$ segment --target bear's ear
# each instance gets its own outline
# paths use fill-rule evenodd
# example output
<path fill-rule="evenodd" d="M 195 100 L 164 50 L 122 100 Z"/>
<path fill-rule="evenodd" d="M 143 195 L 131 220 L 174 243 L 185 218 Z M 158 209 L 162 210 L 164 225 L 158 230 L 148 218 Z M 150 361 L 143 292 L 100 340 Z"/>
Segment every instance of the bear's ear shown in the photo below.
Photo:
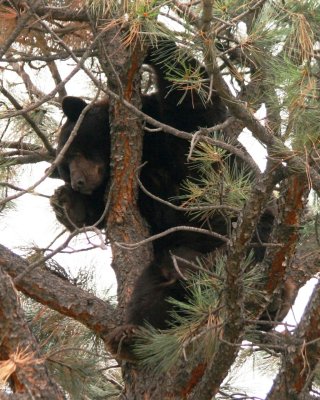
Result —
<path fill-rule="evenodd" d="M 50 178 L 57 179 L 62 179 L 59 172 L 58 168 L 57 167 L 55 168 L 54 169 L 49 176 Z M 50 167 L 46 168 L 45 173 L 47 173 L 47 172 L 49 168 Z"/>
<path fill-rule="evenodd" d="M 86 107 L 87 103 L 79 97 L 67 96 L 62 101 L 62 109 L 65 115 L 72 121 L 77 121 L 77 120 L 81 113 L 84 108 Z"/>

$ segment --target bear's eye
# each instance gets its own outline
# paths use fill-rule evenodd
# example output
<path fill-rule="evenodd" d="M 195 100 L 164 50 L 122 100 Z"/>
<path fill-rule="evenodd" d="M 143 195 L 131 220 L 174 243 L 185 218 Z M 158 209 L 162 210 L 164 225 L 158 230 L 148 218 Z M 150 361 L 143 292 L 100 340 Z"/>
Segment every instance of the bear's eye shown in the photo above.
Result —
<path fill-rule="evenodd" d="M 84 152 L 83 156 L 87 159 L 94 162 L 99 162 L 99 164 L 104 157 L 100 152 L 101 151 L 89 151 L 91 150 Z"/>

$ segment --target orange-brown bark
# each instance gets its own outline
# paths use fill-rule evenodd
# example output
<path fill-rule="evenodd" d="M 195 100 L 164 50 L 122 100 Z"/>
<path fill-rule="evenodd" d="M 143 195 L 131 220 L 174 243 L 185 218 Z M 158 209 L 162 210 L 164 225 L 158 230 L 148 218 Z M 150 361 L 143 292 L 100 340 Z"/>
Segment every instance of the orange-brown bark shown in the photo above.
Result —
<path fill-rule="evenodd" d="M 304 200 L 307 194 L 308 188 L 305 177 L 300 176 L 292 176 L 287 180 L 285 187 L 285 192 L 281 201 L 282 202 L 279 228 L 275 233 L 275 242 L 283 245 L 276 250 L 272 250 L 272 262 L 268 271 L 268 279 L 266 289 L 269 294 L 272 294 L 278 285 L 285 277 L 287 263 L 284 261 L 292 259 L 295 252 L 298 241 L 302 213 L 304 209 Z"/>
<path fill-rule="evenodd" d="M 112 305 L 98 298 L 92 294 L 51 273 L 43 267 L 37 267 L 31 271 L 17 284 L 16 288 L 24 294 L 45 305 L 67 316 L 74 318 L 88 327 L 98 334 L 103 332 L 107 332 L 114 327 L 114 317 L 115 311 Z M 29 263 L 0 244 L 0 265 L 13 279 L 23 272 L 28 267 Z"/>
<path fill-rule="evenodd" d="M 204 373 L 207 365 L 206 363 L 199 363 L 192 371 L 189 379 L 185 386 L 181 391 L 181 397 L 182 399 L 186 399 L 188 394 L 190 394 L 195 386 L 198 384 Z"/>
<path fill-rule="evenodd" d="M 320 346 L 319 342 L 320 332 L 320 315 L 319 311 L 320 303 L 320 285 L 318 283 L 314 290 L 313 294 L 310 299 L 302 320 L 299 324 L 293 336 L 288 338 L 287 346 L 288 351 L 283 354 L 282 359 L 283 368 L 281 368 L 280 372 L 273 386 L 268 395 L 267 400 L 276 400 L 280 399 L 287 400 L 298 398 L 297 396 L 305 392 L 308 393 L 308 385 L 320 358 Z"/>
<path fill-rule="evenodd" d="M 33 399 L 54 400 L 63 400 L 64 396 L 57 384 L 51 378 L 45 365 L 45 360 L 41 359 L 38 345 L 34 337 L 29 328 L 20 305 L 19 300 L 11 279 L 7 273 L 0 267 L 0 358 L 1 366 L 7 373 L 7 378 L 10 380 L 12 389 L 15 393 L 29 394 Z"/>

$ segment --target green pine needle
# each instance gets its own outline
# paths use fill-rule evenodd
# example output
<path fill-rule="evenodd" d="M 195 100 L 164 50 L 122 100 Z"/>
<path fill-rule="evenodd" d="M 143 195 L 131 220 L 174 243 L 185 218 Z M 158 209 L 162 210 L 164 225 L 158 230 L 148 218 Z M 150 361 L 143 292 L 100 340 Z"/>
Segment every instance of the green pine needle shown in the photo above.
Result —
<path fill-rule="evenodd" d="M 174 306 L 171 315 L 171 327 L 164 331 L 160 331 L 148 325 L 141 329 L 135 344 L 135 353 L 141 364 L 148 368 L 154 369 L 156 373 L 162 373 L 173 368 L 181 357 L 191 361 L 195 354 L 199 354 L 208 359 L 212 357 L 218 348 L 221 334 L 223 330 L 224 320 L 224 312 L 225 268 L 227 258 L 225 254 L 216 253 L 206 257 L 200 261 L 201 272 L 191 274 L 186 284 L 188 299 L 184 302 L 173 299 L 167 299 Z M 243 292 L 246 298 L 245 302 L 254 300 L 258 302 L 262 300 L 259 287 L 263 278 L 258 266 L 252 264 L 253 256 L 251 254 L 240 263 L 239 270 L 241 274 L 243 286 Z M 207 273 L 203 271 L 205 266 L 209 269 Z"/>
<path fill-rule="evenodd" d="M 251 172 L 246 166 L 238 165 L 231 156 L 227 156 L 225 151 L 209 145 L 205 144 L 200 146 L 193 152 L 193 168 L 199 171 L 201 178 L 197 180 L 191 179 L 186 180 L 182 187 L 184 194 L 179 197 L 187 206 L 199 207 L 199 211 L 192 211 L 192 215 L 196 218 L 205 219 L 212 217 L 217 211 L 208 209 L 208 206 L 227 206 L 236 209 L 242 208 L 251 191 L 251 183 L 252 179 Z M 234 212 L 228 211 L 224 214 L 230 217 L 235 216 Z M 205 210 L 201 209 L 205 206 Z"/>

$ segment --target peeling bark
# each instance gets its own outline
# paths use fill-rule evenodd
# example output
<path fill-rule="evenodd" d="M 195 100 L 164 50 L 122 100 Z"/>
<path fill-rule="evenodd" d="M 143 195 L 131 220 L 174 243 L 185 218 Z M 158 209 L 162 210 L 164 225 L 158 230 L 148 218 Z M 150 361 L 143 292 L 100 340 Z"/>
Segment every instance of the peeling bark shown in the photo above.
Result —
<path fill-rule="evenodd" d="M 110 205 L 107 217 L 108 234 L 113 254 L 113 261 L 112 265 L 116 274 L 118 286 L 119 315 L 124 316 L 124 311 L 131 294 L 134 282 L 140 273 L 151 261 L 151 246 L 141 246 L 134 250 L 129 250 L 122 247 L 118 243 L 132 243 L 140 241 L 148 237 L 149 233 L 143 221 L 137 208 L 138 183 L 136 178 L 136 174 L 141 162 L 143 133 L 141 120 L 130 112 L 120 101 L 111 97 L 109 111 L 111 131 L 111 180 L 109 196 Z M 104 71 L 108 77 L 108 86 L 123 99 L 129 101 L 137 108 L 141 108 L 140 91 L 140 69 L 143 58 L 142 50 L 137 45 L 131 54 L 132 49 L 123 45 L 120 28 L 109 30 L 99 43 L 100 50 L 100 57 Z M 108 54 L 112 54 L 112 62 Z"/>
<path fill-rule="evenodd" d="M 16 393 L 28 395 L 31 399 L 54 400 L 63 400 L 64 396 L 58 386 L 51 378 L 45 364 L 45 360 L 41 359 L 37 342 L 29 328 L 19 303 L 18 297 L 13 285 L 12 280 L 6 272 L 0 266 L 0 364 L 0 368 L 9 369 L 8 376 L 12 389 Z"/>
<path fill-rule="evenodd" d="M 294 257 L 300 233 L 301 220 L 305 207 L 305 202 L 308 196 L 309 190 L 306 180 L 298 176 L 293 176 L 282 183 L 282 192 L 279 199 L 279 207 L 280 213 L 276 230 L 274 231 L 273 240 L 276 243 L 283 244 L 283 246 L 277 249 L 269 249 L 264 260 L 272 259 L 268 272 L 268 281 L 266 285 L 266 289 L 269 294 L 273 293 L 279 283 L 283 281 L 287 267 L 292 261 Z"/>

